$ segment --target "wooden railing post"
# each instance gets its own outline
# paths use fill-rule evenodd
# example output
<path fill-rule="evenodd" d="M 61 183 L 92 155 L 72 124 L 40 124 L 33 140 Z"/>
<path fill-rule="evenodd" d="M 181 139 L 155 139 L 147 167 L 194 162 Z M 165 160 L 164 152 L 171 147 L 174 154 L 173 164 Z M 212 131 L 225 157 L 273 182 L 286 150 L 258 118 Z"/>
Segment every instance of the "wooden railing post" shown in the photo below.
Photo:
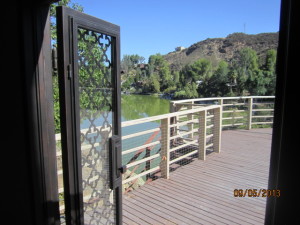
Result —
<path fill-rule="evenodd" d="M 166 118 L 161 120 L 161 161 L 160 165 L 161 173 L 162 178 L 169 179 L 169 166 L 170 156 L 169 152 L 170 148 L 170 127 L 169 118 Z"/>
<path fill-rule="evenodd" d="M 214 152 L 220 153 L 221 147 L 221 140 L 222 122 L 222 110 L 221 106 L 218 108 L 214 109 L 214 119 L 213 136 L 213 144 Z"/>
<path fill-rule="evenodd" d="M 191 131 L 195 128 L 194 127 L 193 123 L 189 123 L 191 124 L 188 124 L 188 130 Z M 193 118 L 193 114 L 188 114 L 187 117 L 188 120 L 191 121 L 192 121 L 194 117 Z M 194 100 L 193 102 L 192 100 L 191 105 L 188 105 L 187 108 L 189 109 L 193 109 Z M 193 139 L 194 136 L 193 133 L 190 133 L 188 136 L 188 138 Z"/>
<path fill-rule="evenodd" d="M 172 113 L 176 111 L 175 108 L 176 107 L 175 104 L 176 103 L 170 102 L 169 109 L 171 114 Z"/>
<path fill-rule="evenodd" d="M 170 113 L 176 112 L 180 110 L 177 110 L 177 108 L 178 106 L 174 104 L 176 103 L 170 102 L 170 103 Z M 173 127 L 170 132 L 171 137 L 172 136 L 177 134 L 178 132 L 178 131 L 177 127 Z M 175 117 L 171 117 L 170 120 L 170 124 L 174 124 L 177 123 L 178 119 L 177 116 Z"/>
<path fill-rule="evenodd" d="M 147 160 L 145 164 L 145 171 L 150 170 L 151 168 L 151 160 Z M 151 151 L 150 147 L 146 147 L 146 150 L 144 158 L 146 158 L 150 157 L 151 153 Z M 148 180 L 150 178 L 150 174 L 147 174 L 146 176 L 146 180 Z"/>
<path fill-rule="evenodd" d="M 248 100 L 248 115 L 247 128 L 249 131 L 252 127 L 252 115 L 253 103 L 253 99 L 251 96 Z"/>
<path fill-rule="evenodd" d="M 199 133 L 198 140 L 199 145 L 198 154 L 198 158 L 202 160 L 205 160 L 206 158 L 206 119 L 207 111 L 205 110 L 199 112 L 199 128 L 198 135 Z"/>
<path fill-rule="evenodd" d="M 223 101 L 224 103 L 223 99 L 219 99 L 218 102 L 220 106 L 221 111 L 219 112 L 221 112 L 220 117 L 221 115 L 220 119 L 221 117 L 220 126 L 221 124 L 221 128 L 222 130 L 223 120 L 222 122 L 222 117 L 223 113 L 222 115 L 223 109 Z"/>

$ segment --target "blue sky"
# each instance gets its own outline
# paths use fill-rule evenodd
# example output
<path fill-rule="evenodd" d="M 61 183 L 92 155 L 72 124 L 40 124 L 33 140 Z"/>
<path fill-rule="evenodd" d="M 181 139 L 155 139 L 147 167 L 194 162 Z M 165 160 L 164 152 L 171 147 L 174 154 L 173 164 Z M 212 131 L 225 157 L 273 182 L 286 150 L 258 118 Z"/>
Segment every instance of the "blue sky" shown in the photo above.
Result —
<path fill-rule="evenodd" d="M 121 57 L 125 54 L 136 54 L 143 56 L 147 59 L 150 55 L 158 53 L 166 54 L 174 50 L 175 47 L 180 46 L 188 47 L 196 42 L 204 40 L 208 38 L 225 37 L 234 32 L 244 32 L 248 34 L 255 34 L 265 32 L 275 32 L 279 31 L 280 0 L 181 0 L 107 0 L 103 1 L 97 0 L 73 0 L 72 2 L 81 4 L 84 8 L 84 12 L 91 15 L 118 25 L 121 27 Z"/>

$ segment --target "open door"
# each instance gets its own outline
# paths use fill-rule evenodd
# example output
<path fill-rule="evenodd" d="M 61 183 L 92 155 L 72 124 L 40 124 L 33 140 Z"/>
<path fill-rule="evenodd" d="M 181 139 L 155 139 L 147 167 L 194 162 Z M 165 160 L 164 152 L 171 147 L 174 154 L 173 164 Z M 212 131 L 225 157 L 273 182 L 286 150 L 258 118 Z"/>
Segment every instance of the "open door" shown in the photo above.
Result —
<path fill-rule="evenodd" d="M 58 51 L 58 59 L 61 117 L 62 148 L 64 183 L 64 192 L 66 224 L 122 224 L 121 204 L 121 176 L 119 168 L 121 167 L 121 143 L 120 138 L 121 134 L 120 117 L 120 80 L 119 76 L 120 50 L 120 27 L 115 25 L 65 7 L 57 7 Z"/>

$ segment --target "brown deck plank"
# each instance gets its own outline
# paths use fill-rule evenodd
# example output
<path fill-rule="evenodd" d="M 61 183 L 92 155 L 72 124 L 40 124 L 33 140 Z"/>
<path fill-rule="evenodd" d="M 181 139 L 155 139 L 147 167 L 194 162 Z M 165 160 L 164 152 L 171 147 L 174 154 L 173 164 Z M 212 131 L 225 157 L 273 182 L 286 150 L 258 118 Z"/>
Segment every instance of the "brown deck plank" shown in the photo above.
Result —
<path fill-rule="evenodd" d="M 241 171 L 236 169 L 234 170 L 230 170 L 213 167 L 209 167 L 205 168 L 194 167 L 193 165 L 188 165 L 189 168 L 185 170 L 181 173 L 192 174 L 196 171 L 202 175 L 205 174 L 212 176 L 219 177 L 229 178 L 238 183 L 241 183 L 240 179 L 249 181 L 249 183 L 253 183 L 255 180 L 255 184 L 260 184 L 265 185 L 268 181 L 262 177 L 262 174 L 250 174 L 252 175 L 246 174 L 246 171 L 243 172 L 245 173 L 241 173 Z M 179 170 L 178 172 L 179 174 L 181 172 Z M 245 184 L 244 180 L 243 183 Z"/>
<path fill-rule="evenodd" d="M 265 214 L 266 198 L 252 198 L 248 197 L 242 198 L 233 196 L 234 189 L 267 188 L 272 133 L 272 129 L 254 129 L 249 131 L 243 130 L 222 131 L 221 154 L 214 153 L 207 155 L 206 161 L 196 160 L 185 166 L 181 167 L 170 173 L 170 180 L 158 179 L 136 190 L 125 195 L 123 201 L 124 224 L 263 224 Z"/>
<path fill-rule="evenodd" d="M 259 206 L 253 207 L 249 209 L 249 203 L 245 202 L 240 203 L 238 199 L 232 199 L 232 195 L 229 199 L 228 197 L 218 193 L 218 192 L 213 190 L 209 191 L 206 187 L 202 187 L 208 191 L 197 192 L 192 190 L 194 189 L 186 189 L 183 185 L 179 185 L 178 181 L 177 183 L 176 181 L 176 186 L 169 183 L 168 184 L 170 190 L 173 189 L 179 193 L 181 191 L 187 198 L 189 197 L 195 200 L 204 201 L 208 202 L 212 204 L 216 204 L 221 206 L 223 205 L 226 207 L 234 209 L 234 210 L 245 211 L 250 214 L 257 215 L 260 213 L 262 208 L 261 207 L 259 211 L 257 208 Z M 159 182 L 160 185 L 163 182 Z M 230 201 L 230 204 L 228 204 L 228 201 Z"/>
<path fill-rule="evenodd" d="M 168 200 L 166 201 L 165 202 L 163 198 L 161 198 L 162 196 L 156 197 L 158 196 L 154 196 L 150 193 L 148 188 L 146 191 L 136 191 L 133 193 L 143 199 L 146 203 L 144 204 L 149 204 L 150 201 L 151 202 L 154 209 L 155 208 L 159 207 L 162 211 L 168 215 L 172 216 L 181 221 L 180 223 L 196 224 L 197 220 L 198 220 L 197 216 L 191 214 L 188 218 L 184 217 L 186 212 L 185 211 L 182 207 L 178 205 L 174 205 L 174 202 Z M 205 222 L 209 222 L 206 219 Z M 163 190 L 166 191 L 166 189 Z"/>
<path fill-rule="evenodd" d="M 225 210 L 230 212 L 228 213 L 224 212 L 222 218 L 226 218 L 225 222 L 237 223 L 245 221 L 251 224 L 251 220 L 248 218 L 241 215 L 236 211 L 241 209 L 237 207 L 232 210 L 228 206 L 222 207 L 223 204 L 211 202 L 211 198 L 205 202 L 205 198 L 196 196 L 195 194 L 191 194 L 187 193 L 183 190 L 178 191 L 178 189 L 174 189 L 168 188 L 168 192 L 163 192 L 162 189 L 155 186 L 151 191 L 151 187 L 147 187 L 147 191 L 157 198 L 160 198 L 160 196 L 164 196 L 166 201 L 174 202 L 172 204 L 179 204 L 184 205 L 189 210 L 199 213 L 199 215 L 204 213 L 204 216 L 213 216 L 215 219 L 219 212 L 223 212 Z M 232 217 L 232 213 L 238 213 L 235 217 Z M 212 212 L 212 215 L 210 215 L 206 212 Z M 203 219 L 202 215 L 199 219 Z M 218 217 L 216 220 L 219 221 Z M 158 194 L 159 192 L 159 196 L 156 196 Z M 249 213 L 246 210 L 244 211 Z M 221 210 L 218 208 L 222 208 Z"/>
<path fill-rule="evenodd" d="M 186 191 L 192 192 L 193 194 L 197 196 L 201 196 L 205 195 L 209 197 L 209 199 L 216 199 L 219 203 L 224 201 L 226 202 L 230 201 L 231 205 L 232 204 L 236 202 L 239 202 L 239 198 L 236 198 L 232 199 L 233 197 L 233 188 L 229 193 L 226 189 L 222 188 L 216 188 L 211 185 L 201 185 L 202 190 L 200 188 L 197 190 L 201 190 L 201 192 L 196 190 L 195 191 L 195 186 L 191 187 L 187 185 L 187 183 L 176 181 L 176 184 L 178 184 L 177 189 L 181 188 L 186 189 Z M 248 207 L 249 202 L 253 202 L 253 206 L 261 207 L 260 206 L 261 204 L 255 200 L 251 198 L 244 198 L 243 202 L 237 204 L 241 207 L 249 208 Z M 251 209 L 247 209 L 251 211 L 253 210 Z"/>
<path fill-rule="evenodd" d="M 164 224 L 157 220 L 153 219 L 152 216 L 155 215 L 155 214 L 150 211 L 148 212 L 135 205 L 130 205 L 128 201 L 124 201 L 123 203 L 123 207 L 127 210 L 123 210 L 123 211 L 127 211 L 129 213 L 133 216 L 137 217 L 137 221 L 140 221 L 141 224 Z"/>
<path fill-rule="evenodd" d="M 174 215 L 175 215 L 180 212 L 181 218 L 182 219 L 183 219 L 182 223 L 184 223 L 188 221 L 184 218 L 194 219 L 189 223 L 193 224 L 197 223 L 201 220 L 202 224 L 214 224 L 215 221 L 219 221 L 222 222 L 222 218 L 217 218 L 219 219 L 213 218 L 214 219 L 210 218 L 213 216 L 207 214 L 203 209 L 198 210 L 193 206 L 189 204 L 188 205 L 184 203 L 179 199 L 178 198 L 178 192 L 173 192 L 173 196 L 168 198 L 164 198 L 165 194 L 163 194 L 159 196 L 155 196 L 148 187 L 146 193 L 145 191 L 136 195 L 141 197 L 142 198 L 146 196 L 147 200 L 152 199 L 156 201 L 154 202 L 158 205 L 166 205 L 171 204 L 169 205 L 173 206 L 165 209 L 169 211 Z M 164 193 L 171 193 L 169 189 L 167 191 L 165 188 Z M 158 187 L 161 189 L 164 187 Z M 184 217 L 181 216 L 184 215 Z M 225 222 L 224 219 L 223 222 Z"/>
<path fill-rule="evenodd" d="M 149 215 L 150 216 L 154 218 L 158 221 L 164 224 L 179 224 L 177 223 L 181 220 L 178 220 L 171 215 L 167 215 L 169 214 L 163 212 L 162 207 L 155 202 L 151 202 L 151 199 L 143 199 L 143 201 L 136 202 L 134 197 L 136 195 L 136 191 L 134 195 L 132 194 L 130 195 L 130 199 L 126 199 L 131 202 L 132 202 L 133 205 L 135 205 L 135 207 L 139 207 L 139 209 L 144 211 L 144 213 L 150 212 Z M 178 218 L 182 219 L 181 217 Z"/>

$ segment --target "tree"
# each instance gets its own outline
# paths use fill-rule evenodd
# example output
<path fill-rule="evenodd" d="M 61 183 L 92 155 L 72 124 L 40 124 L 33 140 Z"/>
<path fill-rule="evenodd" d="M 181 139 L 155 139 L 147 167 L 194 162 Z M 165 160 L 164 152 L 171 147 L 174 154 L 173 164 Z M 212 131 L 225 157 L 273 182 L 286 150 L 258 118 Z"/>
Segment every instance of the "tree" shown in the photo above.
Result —
<path fill-rule="evenodd" d="M 66 6 L 79 11 L 83 13 L 83 8 L 80 4 L 74 3 L 70 0 L 62 0 L 57 3 L 55 3 L 51 4 L 50 11 L 50 18 L 51 22 L 50 24 L 51 38 L 51 42 L 54 48 L 55 47 L 56 47 L 57 38 L 56 29 L 56 9 L 54 9 L 58 6 Z M 53 80 L 53 86 L 54 114 L 55 129 L 55 133 L 59 133 L 60 131 L 60 116 L 59 95 L 58 80 L 57 73 L 56 75 L 54 71 L 53 73 L 54 73 L 52 77 L 53 77 L 52 82 Z"/>
<path fill-rule="evenodd" d="M 131 55 L 127 55 L 125 54 L 122 59 L 121 62 L 121 68 L 123 71 L 124 69 L 126 73 L 127 72 L 136 68 L 138 64 L 140 64 L 144 62 L 145 58 L 142 56 L 136 55 L 138 54 Z"/>
<path fill-rule="evenodd" d="M 213 97 L 216 96 L 227 96 L 230 92 L 230 88 L 229 88 L 232 81 L 229 76 L 229 68 L 228 63 L 224 61 L 220 61 L 217 68 L 213 73 L 213 74 L 207 83 L 208 83 L 206 88 L 207 90 L 205 94 L 205 96 Z"/>
<path fill-rule="evenodd" d="M 191 70 L 191 74 L 194 82 L 198 81 L 202 81 L 202 82 L 211 78 L 212 74 L 212 66 L 211 62 L 207 59 L 198 59 L 193 65 L 192 63 Z"/>
<path fill-rule="evenodd" d="M 266 86 L 266 79 L 264 76 L 263 71 L 259 70 L 255 70 L 251 75 L 248 80 L 247 84 L 247 88 L 250 95 L 265 95 L 266 91 L 267 91 Z"/>
<path fill-rule="evenodd" d="M 265 63 L 262 68 L 263 70 L 264 75 L 266 79 L 266 94 L 269 95 L 273 95 L 275 94 L 276 78 L 276 58 L 277 54 L 276 50 L 272 49 L 270 50 L 268 50 Z"/>
<path fill-rule="evenodd" d="M 159 80 L 157 74 L 152 74 L 150 77 L 152 87 L 152 91 L 156 92 L 154 93 L 159 93 L 160 91 L 160 85 Z"/>
<path fill-rule="evenodd" d="M 257 53 L 252 49 L 247 47 L 242 49 L 238 52 L 237 56 L 234 62 L 233 68 L 237 75 L 236 80 L 236 87 L 237 95 L 245 95 L 248 90 L 247 86 L 251 85 L 252 84 L 248 81 L 254 82 L 253 81 L 258 79 L 258 75 L 260 74 Z M 257 85 L 261 82 L 257 82 L 256 85 Z M 249 89 L 253 89 L 253 85 L 252 87 Z"/>
<path fill-rule="evenodd" d="M 173 74 L 173 78 L 175 86 L 176 85 L 179 83 L 180 79 L 180 75 L 179 71 L 174 71 Z"/>
<path fill-rule="evenodd" d="M 190 65 L 186 65 L 181 71 L 181 82 L 184 86 L 186 83 L 199 82 L 203 82 L 209 79 L 212 75 L 212 66 L 211 62 L 207 59 L 205 59 L 204 58 L 196 61 L 192 64 Z"/>
<path fill-rule="evenodd" d="M 183 88 L 175 92 L 174 95 L 175 98 L 197 98 L 198 96 L 197 88 L 197 84 L 194 82 L 186 84 Z"/>
<path fill-rule="evenodd" d="M 53 44 L 56 45 L 57 36 L 56 31 L 56 7 L 59 6 L 65 6 L 81 12 L 83 12 L 83 8 L 80 4 L 76 3 L 73 3 L 72 0 L 60 0 L 59 2 L 51 4 L 50 9 L 50 18 L 51 22 L 50 25 L 51 35 L 51 39 Z"/>
<path fill-rule="evenodd" d="M 78 31 L 78 47 L 77 51 L 78 57 L 79 83 L 78 83 L 80 92 L 79 96 L 80 108 L 83 109 L 93 111 L 99 111 L 104 109 L 108 110 L 110 106 L 109 102 L 106 99 L 107 94 L 105 90 L 111 88 L 111 70 L 109 64 L 106 60 L 108 60 L 104 53 L 106 53 L 102 46 L 100 46 L 98 41 L 103 34 L 100 34 L 96 32 L 80 28 Z M 109 36 L 105 35 L 104 36 L 109 39 Z"/>
<path fill-rule="evenodd" d="M 122 70 L 126 73 L 133 68 L 133 63 L 132 63 L 130 55 L 124 55 L 121 61 L 121 70 Z"/>
<path fill-rule="evenodd" d="M 199 93 L 200 96 L 206 96 L 207 88 L 209 86 L 208 84 L 212 76 L 212 66 L 211 62 L 207 59 L 202 58 L 196 61 L 192 64 L 191 65 L 187 65 L 181 70 L 180 75 L 180 80 L 182 88 L 181 90 L 185 90 L 185 92 L 180 92 L 180 95 L 193 96 L 195 97 L 196 95 L 193 91 L 198 89 L 197 97 Z M 192 93 L 189 92 L 188 89 L 192 89 Z M 178 97 L 179 93 L 177 93 Z"/>
<path fill-rule="evenodd" d="M 149 69 L 153 70 L 150 73 L 150 74 L 157 73 L 158 75 L 159 82 L 161 87 L 161 91 L 162 91 L 166 89 L 171 86 L 172 86 L 172 78 L 171 74 L 170 67 L 169 63 L 165 60 L 161 54 L 157 54 L 155 55 L 151 55 L 149 58 L 148 65 L 149 63 Z"/>

